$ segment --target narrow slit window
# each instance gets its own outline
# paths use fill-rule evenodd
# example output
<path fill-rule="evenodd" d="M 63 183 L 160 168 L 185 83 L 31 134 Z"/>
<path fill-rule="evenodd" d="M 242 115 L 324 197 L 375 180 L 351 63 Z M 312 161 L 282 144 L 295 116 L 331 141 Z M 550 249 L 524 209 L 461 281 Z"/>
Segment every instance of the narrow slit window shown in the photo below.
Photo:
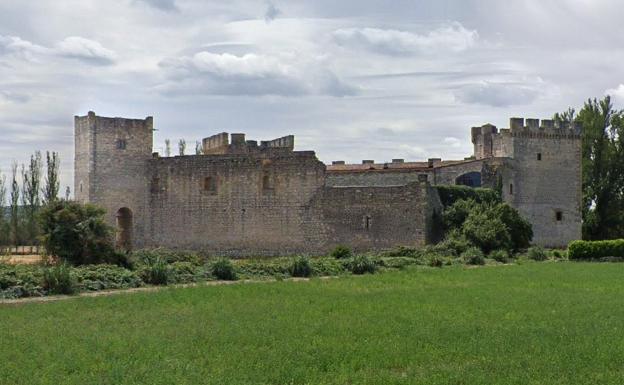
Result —
<path fill-rule="evenodd" d="M 537 160 L 540 161 L 542 160 L 542 155 L 541 153 L 537 153 Z"/>
<path fill-rule="evenodd" d="M 559 222 L 563 220 L 563 212 L 561 211 L 556 211 L 555 217 L 557 219 L 555 220 Z"/>
<path fill-rule="evenodd" d="M 271 177 L 269 172 L 265 171 L 262 176 L 262 190 L 266 192 L 272 190 L 273 188 L 271 181 Z"/>
<path fill-rule="evenodd" d="M 368 216 L 368 215 L 364 217 L 364 228 L 365 230 L 369 230 L 370 229 L 372 224 L 372 220 L 371 216 Z"/>
<path fill-rule="evenodd" d="M 509 184 L 509 194 L 512 195 L 513 195 L 514 191 L 513 190 L 513 184 Z"/>

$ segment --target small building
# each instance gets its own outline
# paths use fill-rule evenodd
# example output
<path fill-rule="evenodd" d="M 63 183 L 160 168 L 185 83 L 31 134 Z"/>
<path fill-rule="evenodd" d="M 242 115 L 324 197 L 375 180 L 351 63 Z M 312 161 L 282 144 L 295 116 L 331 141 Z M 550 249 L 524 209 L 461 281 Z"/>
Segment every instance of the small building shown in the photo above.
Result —
<path fill-rule="evenodd" d="M 474 187 L 503 185 L 503 197 L 533 224 L 536 244 L 547 246 L 562 246 L 581 236 L 580 127 L 543 120 L 511 118 L 510 128 L 499 130 L 491 125 L 473 128 L 474 157 L 465 160 L 449 161 L 433 158 L 425 162 L 405 162 L 402 158 L 381 164 L 368 159 L 357 165 L 338 161 L 325 166 L 312 151 L 294 151 L 294 136 L 288 136 L 268 141 L 247 140 L 244 133 L 222 133 L 203 139 L 201 155 L 163 157 L 153 151 L 153 118 L 133 119 L 100 117 L 91 112 L 75 119 L 75 195 L 77 200 L 96 204 L 107 209 L 107 220 L 117 228 L 117 245 L 126 249 L 152 247 L 196 250 L 217 255 L 246 256 L 309 254 L 325 253 L 338 245 L 346 245 L 356 250 L 380 250 L 400 245 L 419 246 L 438 238 L 432 218 L 442 210 L 434 184 L 460 184 Z"/>

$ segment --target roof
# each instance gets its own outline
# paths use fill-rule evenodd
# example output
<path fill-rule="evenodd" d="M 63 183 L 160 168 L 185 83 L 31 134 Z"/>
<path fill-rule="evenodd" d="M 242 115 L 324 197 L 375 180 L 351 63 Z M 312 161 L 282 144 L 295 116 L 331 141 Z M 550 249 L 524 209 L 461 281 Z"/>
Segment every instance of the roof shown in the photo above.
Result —
<path fill-rule="evenodd" d="M 441 167 L 473 162 L 482 160 L 470 159 L 466 160 L 454 160 L 440 161 L 436 160 L 433 167 L 429 167 L 429 161 L 419 162 L 399 162 L 356 164 L 337 164 L 327 165 L 326 168 L 328 172 L 355 172 L 378 171 L 425 171 Z"/>

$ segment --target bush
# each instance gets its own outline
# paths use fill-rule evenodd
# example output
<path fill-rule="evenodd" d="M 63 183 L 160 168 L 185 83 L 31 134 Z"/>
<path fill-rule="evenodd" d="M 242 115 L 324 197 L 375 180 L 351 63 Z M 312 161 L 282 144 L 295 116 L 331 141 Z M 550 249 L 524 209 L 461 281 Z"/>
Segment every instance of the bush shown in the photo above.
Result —
<path fill-rule="evenodd" d="M 220 280 L 231 280 L 229 281 L 237 280 L 237 274 L 234 266 L 231 261 L 227 258 L 219 258 L 212 263 L 210 269 L 211 272 L 214 277 Z"/>
<path fill-rule="evenodd" d="M 544 261 L 548 259 L 548 256 L 546 252 L 543 248 L 538 246 L 533 246 L 535 247 L 530 247 L 527 251 L 527 257 L 532 260 L 537 261 Z"/>
<path fill-rule="evenodd" d="M 445 259 L 441 256 L 437 254 L 432 254 L 427 257 L 427 264 L 432 267 L 438 267 L 442 268 L 445 263 Z"/>
<path fill-rule="evenodd" d="M 597 260 L 610 257 L 624 258 L 624 239 L 619 239 L 615 240 L 593 241 L 582 241 L 580 240 L 571 242 L 568 247 L 568 258 L 571 260 Z"/>
<path fill-rule="evenodd" d="M 358 274 L 359 275 L 369 273 L 375 273 L 377 269 L 377 265 L 373 259 L 368 256 L 364 255 L 356 255 L 351 259 L 349 263 L 349 267 L 350 271 L 354 274 Z"/>
<path fill-rule="evenodd" d="M 40 217 L 43 244 L 48 254 L 56 256 L 62 260 L 74 265 L 105 263 L 110 262 L 119 262 L 121 256 L 115 253 L 112 241 L 112 228 L 105 223 L 104 218 L 105 210 L 89 204 L 84 205 L 77 202 L 60 200 L 51 202 L 41 210 Z"/>
<path fill-rule="evenodd" d="M 495 214 L 505 225 L 510 234 L 511 246 L 512 250 L 516 251 L 528 248 L 533 237 L 533 232 L 531 224 L 526 219 L 522 217 L 516 209 L 506 204 L 499 204 L 494 207 Z"/>
<path fill-rule="evenodd" d="M 312 269 L 309 258 L 304 256 L 299 256 L 294 258 L 290 267 L 290 274 L 294 277 L 308 277 L 312 275 Z"/>
<path fill-rule="evenodd" d="M 337 259 L 346 259 L 351 257 L 352 255 L 351 249 L 349 247 L 342 245 L 340 245 L 335 247 L 333 251 L 331 252 L 330 256 Z"/>
<path fill-rule="evenodd" d="M 168 285 L 170 278 L 170 269 L 165 260 L 161 256 L 153 259 L 147 258 L 143 261 L 143 265 L 140 269 L 140 275 L 144 282 L 149 284 L 156 285 Z"/>
<path fill-rule="evenodd" d="M 42 274 L 42 268 L 38 266 L 28 265 L 8 265 L 0 264 L 0 298 L 9 298 L 36 297 L 46 295 L 45 291 L 42 286 L 43 277 Z"/>
<path fill-rule="evenodd" d="M 462 260 L 467 264 L 472 265 L 485 265 L 485 260 L 483 252 L 479 248 L 475 247 L 471 247 L 464 252 L 461 256 Z"/>
<path fill-rule="evenodd" d="M 499 192 L 493 189 L 485 188 L 472 188 L 467 186 L 455 185 L 438 185 L 434 187 L 438 192 L 441 202 L 444 207 L 451 207 L 456 201 L 473 199 L 477 203 L 486 203 L 493 204 L 500 203 L 502 200 Z"/>
<path fill-rule="evenodd" d="M 491 258 L 498 262 L 505 263 L 510 259 L 510 255 L 508 251 L 503 249 L 498 249 L 500 250 L 495 250 L 490 253 L 489 256 Z"/>
<path fill-rule="evenodd" d="M 167 264 L 172 264 L 176 262 L 188 262 L 199 267 L 204 263 L 203 258 L 196 253 L 191 251 L 185 251 L 171 250 L 164 248 L 156 248 L 154 249 L 144 249 L 135 251 L 131 253 L 131 260 L 136 261 L 142 261 L 146 259 L 151 259 L 162 258 Z"/>
<path fill-rule="evenodd" d="M 511 243 L 510 234 L 505 225 L 500 219 L 493 215 L 491 210 L 473 210 L 464 223 L 462 227 L 462 231 L 465 236 L 471 243 L 480 248 L 483 252 L 487 253 L 493 250 L 500 249 L 511 249 Z"/>
<path fill-rule="evenodd" d="M 455 256 L 459 256 L 470 247 L 475 246 L 457 229 L 452 229 L 448 234 L 444 240 L 435 246 L 435 249 L 442 252 L 446 252 L 451 255 Z"/>
<path fill-rule="evenodd" d="M 111 265 L 90 265 L 74 268 L 73 272 L 76 279 L 76 287 L 78 291 L 84 290 L 91 291 L 131 288 L 139 287 L 143 285 L 143 281 L 137 272 L 131 271 L 122 267 Z"/>
<path fill-rule="evenodd" d="M 74 279 L 71 274 L 71 267 L 65 263 L 61 263 L 53 267 L 48 267 L 44 269 L 42 286 L 48 293 L 55 294 L 73 294 L 76 290 L 74 283 Z"/>

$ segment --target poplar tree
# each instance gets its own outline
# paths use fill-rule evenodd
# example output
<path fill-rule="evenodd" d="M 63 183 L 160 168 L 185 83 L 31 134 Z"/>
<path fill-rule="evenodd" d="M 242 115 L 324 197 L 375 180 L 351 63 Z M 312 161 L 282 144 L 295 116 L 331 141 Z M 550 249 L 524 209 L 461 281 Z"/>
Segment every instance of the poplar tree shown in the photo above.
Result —
<path fill-rule="evenodd" d="M 47 151 L 46 154 L 46 174 L 45 185 L 43 191 L 43 195 L 44 203 L 49 203 L 54 201 L 58 199 L 59 192 L 60 188 L 59 173 L 60 164 L 60 160 L 57 152 L 51 152 Z"/>
<path fill-rule="evenodd" d="M 41 205 L 41 195 L 40 197 L 41 185 L 42 161 L 41 152 L 37 151 L 31 156 L 29 164 L 27 168 L 22 164 L 22 172 L 23 184 L 22 195 L 23 207 L 25 214 L 24 220 L 25 224 L 26 240 L 32 245 L 37 243 L 38 230 L 37 215 Z"/>
<path fill-rule="evenodd" d="M 17 248 L 19 244 L 19 210 L 20 190 L 19 185 L 17 179 L 18 170 L 18 166 L 17 162 L 13 162 L 11 170 L 12 172 L 12 177 L 10 189 L 10 235 L 11 243 Z"/>
<path fill-rule="evenodd" d="M 184 156 L 185 154 L 186 146 L 186 142 L 184 139 L 180 139 L 178 144 L 179 150 L 179 154 L 180 156 Z"/>

